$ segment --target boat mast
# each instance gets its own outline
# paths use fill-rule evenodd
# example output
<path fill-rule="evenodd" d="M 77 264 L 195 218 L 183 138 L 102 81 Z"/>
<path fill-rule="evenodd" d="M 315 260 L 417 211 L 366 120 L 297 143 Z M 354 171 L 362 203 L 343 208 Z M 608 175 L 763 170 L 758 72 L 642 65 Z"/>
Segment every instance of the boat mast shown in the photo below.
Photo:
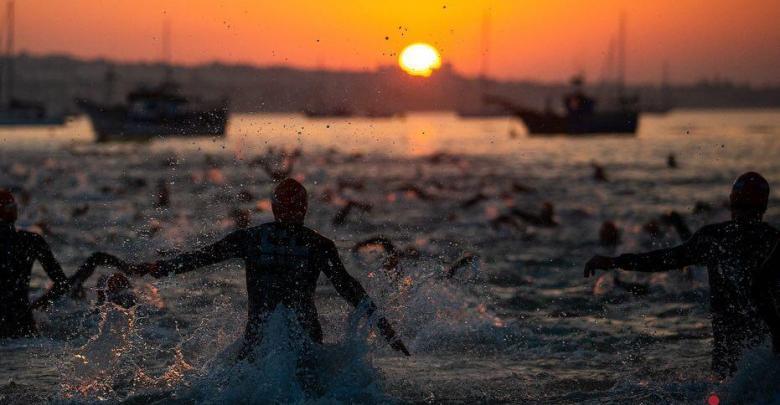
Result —
<path fill-rule="evenodd" d="M 621 100 L 625 94 L 626 59 L 626 17 L 625 12 L 621 12 L 619 23 L 617 51 L 618 61 L 617 70 L 618 68 L 617 76 L 618 96 Z"/>
<path fill-rule="evenodd" d="M 487 79 L 487 75 L 489 67 L 490 39 L 491 8 L 489 7 L 484 10 L 481 33 L 482 50 L 480 70 L 480 80 L 484 83 Z"/>
<path fill-rule="evenodd" d="M 14 13 L 14 1 L 10 0 L 7 2 L 5 42 L 5 48 L 3 60 L 4 63 L 0 72 L 0 103 L 8 105 L 13 98 L 14 66 L 14 32 L 15 28 Z"/>
<path fill-rule="evenodd" d="M 669 77 L 669 64 L 667 60 L 664 60 L 662 67 L 661 98 L 662 108 L 667 109 L 671 107 L 671 102 L 669 92 L 670 92 Z"/>
<path fill-rule="evenodd" d="M 162 62 L 164 69 L 164 82 L 171 82 L 173 74 L 172 61 L 171 34 L 171 26 L 170 19 L 166 18 L 163 22 L 162 31 L 162 38 L 161 42 L 162 52 Z"/>

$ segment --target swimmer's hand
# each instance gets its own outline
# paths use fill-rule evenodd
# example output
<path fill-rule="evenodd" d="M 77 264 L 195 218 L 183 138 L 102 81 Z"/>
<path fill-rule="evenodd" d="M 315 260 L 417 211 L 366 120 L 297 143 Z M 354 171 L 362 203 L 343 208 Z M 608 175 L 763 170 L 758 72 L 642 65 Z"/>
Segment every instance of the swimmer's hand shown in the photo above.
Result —
<path fill-rule="evenodd" d="M 379 318 L 377 326 L 381 333 L 385 338 L 388 342 L 391 347 L 395 350 L 402 353 L 407 356 L 410 356 L 410 353 L 406 347 L 403 343 L 400 338 L 397 337 L 395 332 L 388 321 L 384 318 Z"/>
<path fill-rule="evenodd" d="M 617 267 L 615 264 L 615 259 L 611 257 L 604 256 L 598 255 L 594 255 L 586 264 L 584 270 L 584 277 L 587 278 L 591 276 L 595 276 L 596 270 L 609 270 Z"/>
<path fill-rule="evenodd" d="M 389 344 L 395 350 L 402 353 L 406 356 L 410 356 L 410 353 L 404 344 L 400 339 L 397 339 Z"/>

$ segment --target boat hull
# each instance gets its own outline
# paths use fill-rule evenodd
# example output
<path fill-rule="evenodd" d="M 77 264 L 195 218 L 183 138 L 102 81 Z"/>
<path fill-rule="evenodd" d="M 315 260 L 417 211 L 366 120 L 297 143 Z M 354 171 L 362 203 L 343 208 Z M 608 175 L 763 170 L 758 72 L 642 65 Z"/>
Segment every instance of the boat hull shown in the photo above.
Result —
<path fill-rule="evenodd" d="M 224 136 L 228 120 L 228 112 L 226 108 L 216 108 L 208 110 L 186 112 L 167 117 L 151 119 L 143 119 L 131 117 L 126 107 L 106 107 L 88 102 L 81 102 L 80 106 L 89 118 L 96 135 L 98 142 L 130 141 L 139 141 L 146 140 L 156 137 L 188 137 L 211 136 Z"/>
<path fill-rule="evenodd" d="M 587 114 L 563 116 L 552 113 L 542 113 L 529 110 L 515 111 L 515 115 L 523 121 L 531 135 L 589 135 L 608 134 L 635 135 L 639 120 L 639 112 L 633 111 L 599 112 Z"/>
<path fill-rule="evenodd" d="M 45 115 L 43 110 L 35 109 L 13 108 L 9 109 L 0 110 L 0 126 L 60 126 L 65 124 L 66 120 L 64 115 Z"/>

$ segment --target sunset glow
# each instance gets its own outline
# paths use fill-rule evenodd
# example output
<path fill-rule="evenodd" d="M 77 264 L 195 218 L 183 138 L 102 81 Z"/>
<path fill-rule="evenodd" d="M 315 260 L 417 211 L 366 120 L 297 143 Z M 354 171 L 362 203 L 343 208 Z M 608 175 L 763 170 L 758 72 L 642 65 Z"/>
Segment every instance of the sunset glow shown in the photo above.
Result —
<path fill-rule="evenodd" d="M 626 13 L 627 49 L 626 75 L 629 82 L 659 82 L 664 61 L 668 61 L 672 82 L 691 82 L 718 75 L 761 83 L 778 82 L 776 68 L 780 62 L 780 31 L 776 27 L 780 12 L 776 0 L 756 0 L 737 5 L 731 0 L 692 1 L 668 0 L 641 2 L 626 0 L 601 0 L 587 3 L 562 0 L 500 2 L 399 0 L 393 3 L 346 0 L 335 3 L 298 0 L 283 2 L 238 0 L 218 3 L 212 0 L 116 0 L 109 2 L 94 0 L 27 0 L 17 2 L 16 46 L 19 51 L 37 54 L 63 53 L 85 58 L 105 58 L 124 61 L 153 61 L 161 59 L 161 33 L 164 21 L 170 21 L 172 60 L 179 65 L 218 62 L 269 66 L 278 65 L 335 70 L 362 70 L 397 64 L 400 49 L 421 38 L 446 55 L 446 61 L 458 72 L 475 77 L 487 63 L 489 76 L 504 79 L 567 80 L 573 72 L 582 72 L 596 81 L 604 70 L 610 43 L 616 35 L 620 13 Z M 484 18 L 487 11 L 491 15 L 487 36 L 483 36 Z"/>
<path fill-rule="evenodd" d="M 438 51 L 429 44 L 421 43 L 416 43 L 406 47 L 401 53 L 399 57 L 399 64 L 402 69 L 411 75 L 427 77 L 431 75 L 434 70 L 441 67 L 441 58 Z"/>

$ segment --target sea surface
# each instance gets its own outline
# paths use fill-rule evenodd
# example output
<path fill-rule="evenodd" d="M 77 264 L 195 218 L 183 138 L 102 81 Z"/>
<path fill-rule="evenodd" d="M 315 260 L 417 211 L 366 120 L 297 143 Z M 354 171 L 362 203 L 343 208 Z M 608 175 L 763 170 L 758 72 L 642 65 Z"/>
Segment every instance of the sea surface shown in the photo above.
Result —
<path fill-rule="evenodd" d="M 615 285 L 613 274 L 584 280 L 581 269 L 591 255 L 647 250 L 679 243 L 679 237 L 659 217 L 676 209 L 693 228 L 729 218 L 726 202 L 732 180 L 747 169 L 762 172 L 777 191 L 780 184 L 780 110 L 727 110 L 723 111 L 676 111 L 665 116 L 643 116 L 637 137 L 529 138 L 521 123 L 507 118 L 464 120 L 445 113 L 414 114 L 402 119 L 309 119 L 292 115 L 233 115 L 226 138 L 155 140 L 147 143 L 95 144 L 89 123 L 80 117 L 63 128 L 23 128 L 0 131 L 0 185 L 14 189 L 21 205 L 19 227 L 42 233 L 69 275 L 93 251 L 105 251 L 134 262 L 154 260 L 215 241 L 236 228 L 235 212 L 245 212 L 252 226 L 272 220 L 269 197 L 274 183 L 260 161 L 279 169 L 284 153 L 301 152 L 289 173 L 307 186 L 311 200 L 307 225 L 334 239 L 349 272 L 363 283 L 413 352 L 409 359 L 394 353 L 338 295 L 323 275 L 316 295 L 327 343 L 315 350 L 317 390 L 302 385 L 294 361 L 308 342 L 300 341 L 283 308 L 274 313 L 254 363 L 235 360 L 245 321 L 247 301 L 242 263 L 227 262 L 174 278 L 132 280 L 140 304 L 130 310 L 94 304 L 96 275 L 88 282 L 86 300 L 60 299 L 50 311 L 35 313 L 42 337 L 0 342 L 0 403 L 62 402 L 205 403 L 479 402 L 568 403 L 704 403 L 713 392 L 726 401 L 780 402 L 780 365 L 765 346 L 749 353 L 734 379 L 718 383 L 709 376 L 711 333 L 708 316 L 708 284 L 704 269 L 647 276 L 622 273 L 619 278 L 642 286 L 637 293 Z M 380 249 L 351 249 L 356 243 L 381 234 L 404 253 L 395 272 L 382 269 L 386 254 Z M 546 201 L 554 204 L 556 226 L 544 227 L 506 218 L 512 207 L 536 214 Z M 621 244 L 614 249 L 599 245 L 599 227 L 609 219 L 621 230 Z M 36 264 L 30 296 L 41 295 L 50 282 Z M 766 220 L 780 226 L 780 193 L 773 192 Z M 340 221 L 334 219 L 349 200 L 370 204 L 370 211 L 354 209 Z M 448 275 L 451 264 L 469 254 L 479 257 Z M 157 207 L 159 189 L 168 189 L 170 204 Z M 593 163 L 603 167 L 607 181 L 595 181 Z M 667 167 L 670 153 L 679 167 Z"/>

